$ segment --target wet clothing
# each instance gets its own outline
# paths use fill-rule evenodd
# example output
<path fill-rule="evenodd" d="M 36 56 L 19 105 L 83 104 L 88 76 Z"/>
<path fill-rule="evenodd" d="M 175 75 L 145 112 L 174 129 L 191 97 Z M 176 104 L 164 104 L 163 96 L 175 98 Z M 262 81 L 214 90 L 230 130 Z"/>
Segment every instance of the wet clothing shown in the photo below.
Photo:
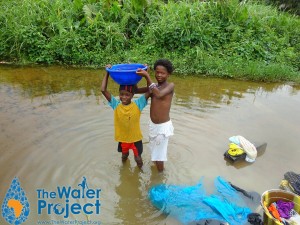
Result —
<path fill-rule="evenodd" d="M 134 156 L 139 156 L 141 155 L 143 151 L 143 147 L 142 140 L 140 140 L 140 141 L 132 143 L 125 143 L 119 142 L 118 147 L 118 152 L 122 152 L 124 154 L 130 153 L 129 152 L 130 149 L 133 150 Z"/>
<path fill-rule="evenodd" d="M 269 212 L 273 215 L 272 216 L 281 222 L 282 220 L 278 211 L 275 204 L 273 202 L 268 208 Z"/>
<path fill-rule="evenodd" d="M 263 222 L 261 218 L 261 215 L 257 213 L 250 213 L 249 215 L 248 213 L 247 219 L 248 217 L 248 222 L 253 225 L 263 225 Z"/>
<path fill-rule="evenodd" d="M 230 142 L 235 144 L 241 147 L 245 152 L 247 154 L 245 160 L 248 162 L 254 162 L 257 156 L 257 150 L 255 146 L 252 143 L 242 136 L 238 135 L 239 136 L 233 136 L 229 138 L 229 140 Z"/>
<path fill-rule="evenodd" d="M 292 190 L 292 192 L 296 193 L 296 194 L 300 195 L 300 174 L 298 174 L 292 171 L 291 171 L 284 173 L 284 178 L 287 180 L 289 185 Z"/>
<path fill-rule="evenodd" d="M 133 143 L 139 141 L 143 138 L 140 127 L 140 118 L 141 112 L 146 105 L 147 105 L 147 101 L 144 95 L 143 95 L 137 99 L 133 100 L 130 104 L 124 105 L 111 94 L 111 100 L 109 104 L 114 110 L 114 118 L 115 136 L 115 140 L 118 142 Z"/>
<path fill-rule="evenodd" d="M 151 153 L 151 160 L 154 161 L 167 161 L 167 150 L 169 137 L 173 135 L 174 129 L 173 124 L 172 126 L 172 121 L 170 120 L 164 123 L 158 124 L 153 123 L 150 119 L 149 124 L 149 146 Z"/>
<path fill-rule="evenodd" d="M 278 211 L 281 218 L 288 219 L 292 216 L 290 216 L 290 212 L 293 208 L 294 210 L 294 203 L 292 202 L 287 202 L 280 200 L 279 199 L 276 203 L 276 207 Z"/>

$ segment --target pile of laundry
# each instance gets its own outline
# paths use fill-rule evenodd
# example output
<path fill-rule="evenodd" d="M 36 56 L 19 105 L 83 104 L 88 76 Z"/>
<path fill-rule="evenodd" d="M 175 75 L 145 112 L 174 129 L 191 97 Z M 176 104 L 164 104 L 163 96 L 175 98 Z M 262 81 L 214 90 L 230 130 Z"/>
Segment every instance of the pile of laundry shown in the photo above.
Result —
<path fill-rule="evenodd" d="M 226 151 L 225 156 L 226 158 L 226 154 L 233 157 L 245 156 L 245 160 L 248 162 L 254 162 L 257 156 L 257 151 L 256 147 L 252 143 L 242 136 L 238 135 L 237 136 L 233 136 L 229 138 L 230 143 L 229 144 L 229 148 L 227 152 Z"/>
<path fill-rule="evenodd" d="M 287 201 L 278 200 L 278 201 L 272 203 L 268 206 L 268 210 L 273 217 L 281 222 L 282 224 L 287 225 L 300 225 L 300 216 L 294 209 L 294 202 L 289 201 L 285 202 Z"/>
<path fill-rule="evenodd" d="M 253 208 L 259 207 L 260 195 L 255 192 L 248 192 L 228 182 L 224 178 L 218 177 L 215 180 L 215 190 L 213 194 L 207 195 L 203 185 L 202 178 L 199 183 L 194 186 L 185 186 L 160 184 L 152 187 L 149 191 L 149 198 L 152 204 L 159 209 L 165 214 L 172 216 L 184 224 L 191 224 L 192 222 L 204 220 L 213 220 L 222 221 L 222 224 L 239 225 L 247 224 L 248 220 L 247 216 L 252 213 Z"/>
<path fill-rule="evenodd" d="M 284 178 L 281 182 L 280 184 L 280 188 L 294 193 L 298 195 L 300 195 L 300 174 L 298 174 L 292 171 L 291 171 L 284 173 Z"/>

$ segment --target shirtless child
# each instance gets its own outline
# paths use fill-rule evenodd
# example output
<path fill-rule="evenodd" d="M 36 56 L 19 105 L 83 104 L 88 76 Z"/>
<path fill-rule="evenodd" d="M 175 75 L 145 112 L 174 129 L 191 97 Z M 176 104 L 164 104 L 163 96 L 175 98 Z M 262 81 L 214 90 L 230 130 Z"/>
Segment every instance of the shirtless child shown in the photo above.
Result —
<path fill-rule="evenodd" d="M 151 160 L 155 163 L 158 170 L 160 172 L 164 170 L 164 161 L 167 161 L 167 150 L 169 137 L 173 135 L 174 128 L 170 119 L 170 111 L 172 99 L 174 92 L 174 83 L 168 83 L 167 81 L 168 77 L 172 74 L 173 70 L 172 64 L 169 60 L 165 59 L 159 59 L 154 63 L 155 77 L 158 83 L 153 83 L 148 72 L 141 69 L 138 69 L 136 73 L 146 79 L 148 88 L 142 91 L 142 87 L 139 92 L 146 92 L 148 89 L 150 92 L 151 101 L 150 112 L 149 133 L 149 146 L 151 153 Z"/>

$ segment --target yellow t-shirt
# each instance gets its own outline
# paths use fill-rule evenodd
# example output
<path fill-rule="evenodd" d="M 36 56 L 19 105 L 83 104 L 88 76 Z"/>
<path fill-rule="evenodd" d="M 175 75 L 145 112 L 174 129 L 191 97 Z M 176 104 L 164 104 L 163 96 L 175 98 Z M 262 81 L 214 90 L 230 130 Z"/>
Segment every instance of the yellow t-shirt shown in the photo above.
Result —
<path fill-rule="evenodd" d="M 137 99 L 133 100 L 130 104 L 124 105 L 118 100 L 113 96 L 111 94 L 111 100 L 109 104 L 114 110 L 114 118 L 115 136 L 115 140 L 118 142 L 133 143 L 142 140 L 143 136 L 140 127 L 140 116 L 143 109 L 147 104 L 147 102 L 144 95 L 143 95 Z"/>

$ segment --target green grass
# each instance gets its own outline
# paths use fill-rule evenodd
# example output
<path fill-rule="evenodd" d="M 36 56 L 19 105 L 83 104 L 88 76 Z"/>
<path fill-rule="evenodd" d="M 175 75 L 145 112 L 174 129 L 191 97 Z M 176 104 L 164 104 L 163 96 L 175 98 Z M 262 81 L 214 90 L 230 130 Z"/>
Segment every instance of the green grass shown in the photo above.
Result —
<path fill-rule="evenodd" d="M 275 7 L 263 5 L 255 1 L 247 1 L 241 4 L 238 0 L 216 1 L 170 1 L 166 3 L 157 0 L 150 2 L 142 0 L 126 1 L 121 6 L 118 1 L 106 0 L 22 0 L 0 1 L 0 61 L 7 61 L 22 64 L 38 63 L 43 64 L 60 64 L 96 67 L 102 67 L 108 63 L 137 62 L 152 64 L 158 58 L 168 58 L 173 61 L 177 73 L 185 75 L 189 74 L 264 81 L 292 81 L 299 82 L 300 72 L 300 22 L 299 17 L 277 11 Z"/>

